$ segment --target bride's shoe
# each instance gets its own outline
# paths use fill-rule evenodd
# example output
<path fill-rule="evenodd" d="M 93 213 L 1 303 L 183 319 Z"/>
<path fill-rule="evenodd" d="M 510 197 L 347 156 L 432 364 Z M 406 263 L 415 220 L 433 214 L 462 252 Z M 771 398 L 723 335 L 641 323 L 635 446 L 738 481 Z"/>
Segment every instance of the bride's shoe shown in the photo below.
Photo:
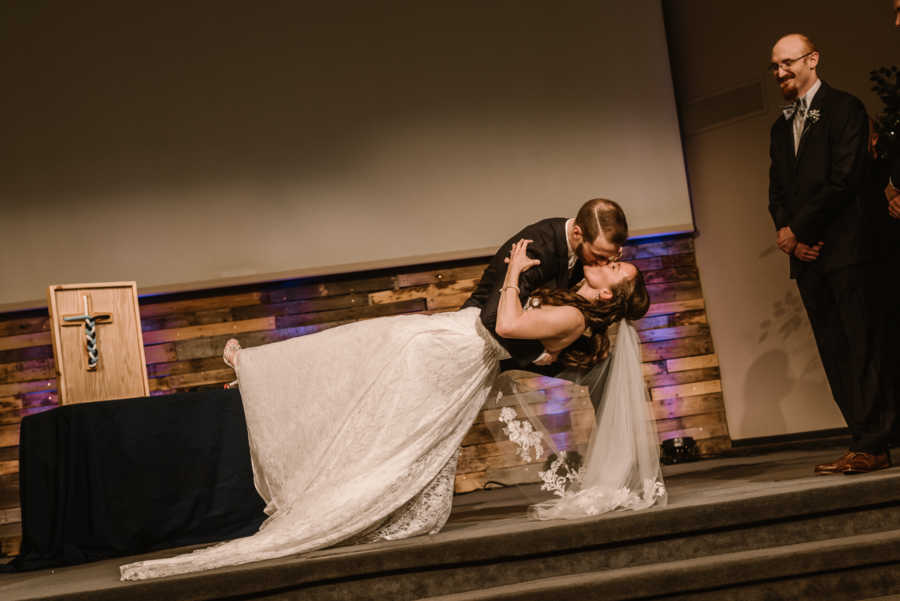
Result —
<path fill-rule="evenodd" d="M 233 369 L 236 367 L 237 358 L 237 354 L 241 349 L 240 344 L 236 338 L 231 338 L 226 342 L 223 353 L 223 359 L 226 364 Z"/>

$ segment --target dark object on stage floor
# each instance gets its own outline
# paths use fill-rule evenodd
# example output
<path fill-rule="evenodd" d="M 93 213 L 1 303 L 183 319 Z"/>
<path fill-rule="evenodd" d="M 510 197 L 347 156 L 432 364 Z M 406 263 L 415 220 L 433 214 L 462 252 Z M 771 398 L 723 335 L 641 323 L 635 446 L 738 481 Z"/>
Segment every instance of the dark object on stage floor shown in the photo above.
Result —
<path fill-rule="evenodd" d="M 111 557 L 137 554 L 156 549 L 217 541 L 253 534 L 262 522 L 264 504 L 254 489 L 246 429 L 239 391 L 214 390 L 179 394 L 63 406 L 44 413 L 25 417 L 20 426 L 20 480 L 23 534 L 21 554 L 11 564 L 20 571 L 81 563 Z"/>
<path fill-rule="evenodd" d="M 678 437 L 665 440 L 661 444 L 661 462 L 664 464 L 672 464 L 699 460 L 699 450 L 695 441 L 692 437 Z"/>

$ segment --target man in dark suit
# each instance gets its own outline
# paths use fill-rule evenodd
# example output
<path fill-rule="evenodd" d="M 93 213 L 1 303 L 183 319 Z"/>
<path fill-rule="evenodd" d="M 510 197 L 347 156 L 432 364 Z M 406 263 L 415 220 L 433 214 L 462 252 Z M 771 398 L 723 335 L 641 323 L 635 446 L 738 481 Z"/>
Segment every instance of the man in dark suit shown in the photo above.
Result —
<path fill-rule="evenodd" d="M 795 33 L 781 38 L 773 47 L 770 67 L 786 100 L 792 101 L 771 128 L 769 209 L 776 228 L 776 245 L 790 257 L 790 277 L 795 279 L 814 333 L 820 355 L 834 397 L 852 434 L 851 449 L 836 461 L 815 466 L 816 473 L 862 473 L 891 466 L 888 448 L 891 418 L 887 413 L 890 404 L 881 396 L 885 378 L 881 371 L 881 317 L 873 314 L 867 267 L 873 256 L 864 220 L 864 180 L 867 171 L 868 118 L 862 102 L 850 94 L 832 88 L 817 77 L 819 53 L 808 37 Z"/>
<path fill-rule="evenodd" d="M 583 205 L 574 219 L 550 218 L 527 226 L 502 245 L 489 263 L 478 285 L 462 307 L 481 307 L 481 320 L 512 356 L 501 365 L 501 369 L 526 369 L 552 375 L 560 370 L 561 366 L 538 368 L 533 363 L 545 350 L 539 341 L 505 339 L 496 335 L 495 328 L 500 295 L 500 288 L 506 273 L 506 260 L 513 244 L 522 238 L 532 240 L 527 249 L 528 255 L 540 260 L 540 264 L 522 273 L 519 280 L 520 299 L 524 304 L 534 291 L 542 287 L 567 288 L 576 283 L 583 277 L 582 266 L 606 263 L 617 258 L 628 235 L 627 220 L 620 206 L 613 201 L 605 199 L 591 199 Z"/>

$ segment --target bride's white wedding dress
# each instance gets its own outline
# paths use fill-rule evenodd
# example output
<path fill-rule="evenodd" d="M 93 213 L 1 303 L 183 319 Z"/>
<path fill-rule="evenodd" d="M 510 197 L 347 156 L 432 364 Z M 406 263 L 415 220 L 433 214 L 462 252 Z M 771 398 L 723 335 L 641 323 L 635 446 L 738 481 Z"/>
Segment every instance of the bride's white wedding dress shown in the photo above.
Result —
<path fill-rule="evenodd" d="M 211 569 L 288 556 L 341 543 L 396 539 L 440 531 L 450 514 L 457 455 L 462 440 L 485 401 L 498 372 L 499 361 L 509 355 L 481 324 L 479 310 L 472 308 L 450 313 L 388 317 L 352 323 L 310 335 L 240 351 L 237 370 L 247 424 L 255 485 L 266 503 L 267 519 L 256 534 L 178 556 L 123 565 L 120 569 L 122 580 L 137 580 Z M 638 388 L 644 386 L 637 355 Z M 631 474 L 635 466 L 621 468 Z M 658 457 L 651 459 L 658 471 Z M 639 406 L 646 416 L 645 402 Z"/>
<path fill-rule="evenodd" d="M 361 541 L 399 538 L 439 531 L 449 517 L 458 448 L 485 400 L 497 374 L 499 361 L 509 355 L 481 324 L 478 308 L 432 315 L 406 315 L 361 321 L 281 342 L 241 350 L 236 366 L 247 425 L 255 486 L 265 501 L 268 518 L 256 534 L 170 558 L 144 561 L 120 566 L 122 580 L 134 580 L 178 574 L 287 556 L 333 545 L 357 537 Z"/>

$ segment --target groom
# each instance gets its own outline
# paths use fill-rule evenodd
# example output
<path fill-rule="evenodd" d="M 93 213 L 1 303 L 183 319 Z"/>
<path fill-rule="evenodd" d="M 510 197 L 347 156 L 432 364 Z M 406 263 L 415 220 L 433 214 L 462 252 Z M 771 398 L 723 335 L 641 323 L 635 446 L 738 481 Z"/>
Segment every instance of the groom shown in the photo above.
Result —
<path fill-rule="evenodd" d="M 885 396 L 884 377 L 880 367 L 881 343 L 880 316 L 869 310 L 873 303 L 865 273 L 872 258 L 864 223 L 864 178 L 867 167 L 868 120 L 864 106 L 858 98 L 830 87 L 817 77 L 819 51 L 805 35 L 793 34 L 782 37 L 773 47 L 770 68 L 786 100 L 792 102 L 771 128 L 769 210 L 775 225 L 777 247 L 790 256 L 790 278 L 795 279 L 814 334 L 822 363 L 835 399 L 850 429 L 853 441 L 848 452 L 835 461 L 814 467 L 818 474 L 869 472 L 891 466 L 887 448 L 891 422 Z"/>
<path fill-rule="evenodd" d="M 505 261 L 513 244 L 522 238 L 532 240 L 527 249 L 528 255 L 540 260 L 540 264 L 522 273 L 519 280 L 520 300 L 524 304 L 535 290 L 543 287 L 556 288 L 568 288 L 583 278 L 582 266 L 606 263 L 617 259 L 628 236 L 627 220 L 620 206 L 611 200 L 597 198 L 587 201 L 580 209 L 575 218 L 550 218 L 527 226 L 503 244 L 491 260 L 478 285 L 462 308 L 480 307 L 482 322 L 512 356 L 501 364 L 501 369 L 525 369 L 555 376 L 563 367 L 557 364 L 540 368 L 531 363 L 545 350 L 539 341 L 505 339 L 496 335 L 495 328 L 501 287 L 506 271 Z"/>

